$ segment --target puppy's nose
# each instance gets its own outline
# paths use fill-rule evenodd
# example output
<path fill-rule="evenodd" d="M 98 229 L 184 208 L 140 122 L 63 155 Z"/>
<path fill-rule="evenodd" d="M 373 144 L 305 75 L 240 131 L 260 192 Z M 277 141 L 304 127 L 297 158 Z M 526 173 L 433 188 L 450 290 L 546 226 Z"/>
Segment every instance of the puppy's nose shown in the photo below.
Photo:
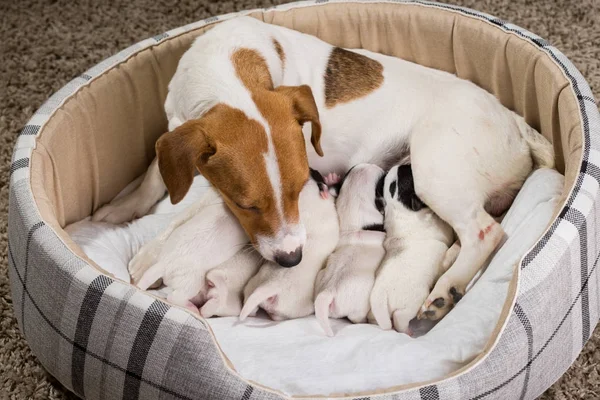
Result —
<path fill-rule="evenodd" d="M 276 263 L 283 267 L 288 268 L 293 267 L 297 265 L 301 262 L 302 258 L 302 247 L 299 247 L 291 253 L 281 252 L 281 251 L 276 253 L 274 259 Z"/>

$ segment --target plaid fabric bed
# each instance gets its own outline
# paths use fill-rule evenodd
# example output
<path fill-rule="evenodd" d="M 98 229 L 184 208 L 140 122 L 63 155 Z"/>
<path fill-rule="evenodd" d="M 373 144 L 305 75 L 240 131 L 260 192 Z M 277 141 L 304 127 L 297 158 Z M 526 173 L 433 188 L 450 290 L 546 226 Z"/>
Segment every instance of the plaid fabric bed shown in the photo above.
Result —
<path fill-rule="evenodd" d="M 173 30 L 138 43 L 99 64 L 72 81 L 54 95 L 40 108 L 23 129 L 16 143 L 11 169 L 9 224 L 9 268 L 14 308 L 20 327 L 33 351 L 48 371 L 79 396 L 91 399 L 273 399 L 282 397 L 244 381 L 227 367 L 203 322 L 176 308 L 171 307 L 129 286 L 104 276 L 72 253 L 41 218 L 35 206 L 29 181 L 29 161 L 36 137 L 56 109 L 70 96 L 90 81 L 134 54 L 166 38 L 248 12 L 212 18 Z M 504 330 L 493 349 L 481 362 L 459 375 L 435 384 L 376 397 L 380 399 L 483 399 L 534 398 L 545 390 L 568 368 L 590 336 L 599 318 L 598 231 L 600 224 L 600 116 L 590 89 L 582 76 L 562 53 L 534 34 L 485 14 L 458 7 L 422 1 L 386 1 L 401 4 L 407 3 L 440 8 L 488 21 L 535 44 L 554 59 L 569 79 L 579 102 L 584 138 L 583 160 L 575 187 L 566 205 L 549 231 L 526 257 L 520 268 L 518 295 Z M 329 1 L 318 0 L 284 5 L 278 8 L 315 6 Z"/>

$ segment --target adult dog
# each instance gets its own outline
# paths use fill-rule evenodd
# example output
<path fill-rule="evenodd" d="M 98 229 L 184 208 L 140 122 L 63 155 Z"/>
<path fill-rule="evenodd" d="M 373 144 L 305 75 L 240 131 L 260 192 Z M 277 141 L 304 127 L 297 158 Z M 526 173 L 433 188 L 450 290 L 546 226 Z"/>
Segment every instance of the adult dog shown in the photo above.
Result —
<path fill-rule="evenodd" d="M 467 284 L 504 235 L 502 229 L 492 216 L 506 210 L 532 168 L 554 166 L 551 144 L 526 124 L 522 118 L 502 106 L 495 97 L 472 83 L 450 74 L 391 57 L 363 50 L 350 50 L 334 47 L 312 36 L 244 17 L 222 22 L 198 38 L 182 58 L 170 84 L 165 106 L 170 131 L 156 142 L 157 157 L 150 166 L 142 183 L 136 191 L 99 209 L 93 219 L 119 223 L 145 214 L 167 189 L 173 203 L 182 200 L 190 186 L 196 169 L 217 189 L 262 256 L 285 267 L 296 266 L 301 260 L 306 234 L 298 214 L 298 195 L 309 177 L 309 165 L 324 174 L 330 172 L 344 173 L 354 164 L 369 162 L 386 169 L 401 162 L 412 162 L 416 195 L 457 232 L 462 248 L 454 264 L 440 279 L 425 304 L 427 309 L 439 297 L 448 308 L 454 303 L 452 293 L 464 293 Z"/>

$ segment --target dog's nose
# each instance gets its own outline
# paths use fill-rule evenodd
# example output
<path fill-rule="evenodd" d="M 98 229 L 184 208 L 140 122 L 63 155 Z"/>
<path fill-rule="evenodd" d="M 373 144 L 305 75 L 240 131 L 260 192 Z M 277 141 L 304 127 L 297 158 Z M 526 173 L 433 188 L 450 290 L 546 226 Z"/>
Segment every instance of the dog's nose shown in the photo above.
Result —
<path fill-rule="evenodd" d="M 274 259 L 276 263 L 283 267 L 288 268 L 293 267 L 297 265 L 301 262 L 302 258 L 302 247 L 299 247 L 291 253 L 281 252 L 281 251 L 276 253 Z"/>

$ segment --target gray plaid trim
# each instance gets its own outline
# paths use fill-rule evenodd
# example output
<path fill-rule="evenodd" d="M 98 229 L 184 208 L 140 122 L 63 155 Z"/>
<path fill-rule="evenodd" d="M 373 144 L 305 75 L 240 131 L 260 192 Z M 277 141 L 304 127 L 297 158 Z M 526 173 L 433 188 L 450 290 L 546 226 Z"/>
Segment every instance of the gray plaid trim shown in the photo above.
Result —
<path fill-rule="evenodd" d="M 138 332 L 131 350 L 127 368 L 131 373 L 126 376 L 125 381 L 125 389 L 123 393 L 123 400 L 137 400 L 139 394 L 140 380 L 134 378 L 135 375 L 142 376 L 148 352 L 160 325 L 169 307 L 161 301 L 154 301 L 148 310 L 145 314 L 141 324 L 142 328 Z"/>
<path fill-rule="evenodd" d="M 10 174 L 12 175 L 13 172 L 19 169 L 26 168 L 30 167 L 29 166 L 29 158 L 22 158 L 13 162 L 10 168 Z"/>
<path fill-rule="evenodd" d="M 20 135 L 36 135 L 41 127 L 40 125 L 26 125 L 21 131 L 19 134 Z"/>
<path fill-rule="evenodd" d="M 254 390 L 254 388 L 250 385 L 248 385 L 241 398 L 241 400 L 249 400 L 251 397 Z"/>
<path fill-rule="evenodd" d="M 32 349 L 45 367 L 65 385 L 88 398 L 189 398 L 278 399 L 282 397 L 242 381 L 226 368 L 206 328 L 202 322 L 118 282 L 110 280 L 73 255 L 49 227 L 41 222 L 29 185 L 29 155 L 36 137 L 59 106 L 83 86 L 136 53 L 178 35 L 217 21 L 232 18 L 234 14 L 207 19 L 166 33 L 132 46 L 92 68 L 72 81 L 52 96 L 21 131 L 11 169 L 9 213 L 9 270 L 15 313 Z M 583 134 L 583 161 L 572 193 L 558 218 L 521 264 L 521 284 L 514 308 L 496 345 L 477 366 L 435 385 L 376 396 L 382 399 L 410 400 L 417 398 L 463 399 L 535 397 L 558 378 L 576 352 L 587 340 L 598 319 L 600 298 L 596 292 L 600 282 L 596 271 L 599 247 L 594 236 L 600 210 L 600 197 L 590 185 L 590 180 L 600 183 L 599 152 L 590 158 L 591 151 L 600 152 L 600 117 L 591 91 L 582 76 L 562 54 L 538 36 L 496 18 L 464 8 L 418 0 L 374 1 L 369 4 L 386 3 L 415 4 L 457 13 L 488 22 L 533 44 L 542 52 L 550 56 L 567 77 L 578 101 Z M 565 301 L 551 306 L 538 302 L 542 288 L 560 291 Z M 343 2 L 322 0 L 317 2 L 278 6 L 274 10 L 323 4 Z M 161 360 L 157 364 L 169 366 L 158 372 L 153 360 Z"/>
<path fill-rule="evenodd" d="M 22 307 L 21 308 L 21 321 L 25 321 L 25 294 L 27 290 L 28 266 L 29 257 L 30 253 L 29 250 L 34 233 L 40 228 L 45 225 L 44 222 L 40 221 L 32 226 L 28 233 L 25 254 L 24 270 L 22 283 L 23 289 L 21 300 Z M 23 334 L 26 338 L 25 324 L 23 324 Z"/>
<path fill-rule="evenodd" d="M 439 392 L 437 386 L 435 385 L 431 385 L 429 386 L 423 387 L 419 389 L 419 394 L 421 399 L 424 400 L 439 400 L 440 398 Z"/>
<path fill-rule="evenodd" d="M 82 304 L 79 315 L 74 340 L 80 346 L 73 349 L 71 366 L 72 370 L 72 383 L 73 391 L 81 397 L 85 396 L 84 384 L 85 360 L 88 342 L 92 325 L 98 306 L 107 287 L 112 283 L 111 279 L 105 276 L 98 276 L 90 285 Z"/>
<path fill-rule="evenodd" d="M 159 42 L 168 37 L 170 36 L 166 33 L 162 33 L 162 34 L 157 35 L 152 38 L 157 42 Z"/>
<path fill-rule="evenodd" d="M 521 400 L 525 399 L 526 394 L 529 381 L 531 364 L 533 356 L 533 329 L 530 322 L 525 313 L 518 303 L 515 303 L 514 310 L 513 310 L 519 319 L 522 324 L 527 336 L 528 346 L 528 364 L 526 370 L 522 391 L 519 399 Z"/>

